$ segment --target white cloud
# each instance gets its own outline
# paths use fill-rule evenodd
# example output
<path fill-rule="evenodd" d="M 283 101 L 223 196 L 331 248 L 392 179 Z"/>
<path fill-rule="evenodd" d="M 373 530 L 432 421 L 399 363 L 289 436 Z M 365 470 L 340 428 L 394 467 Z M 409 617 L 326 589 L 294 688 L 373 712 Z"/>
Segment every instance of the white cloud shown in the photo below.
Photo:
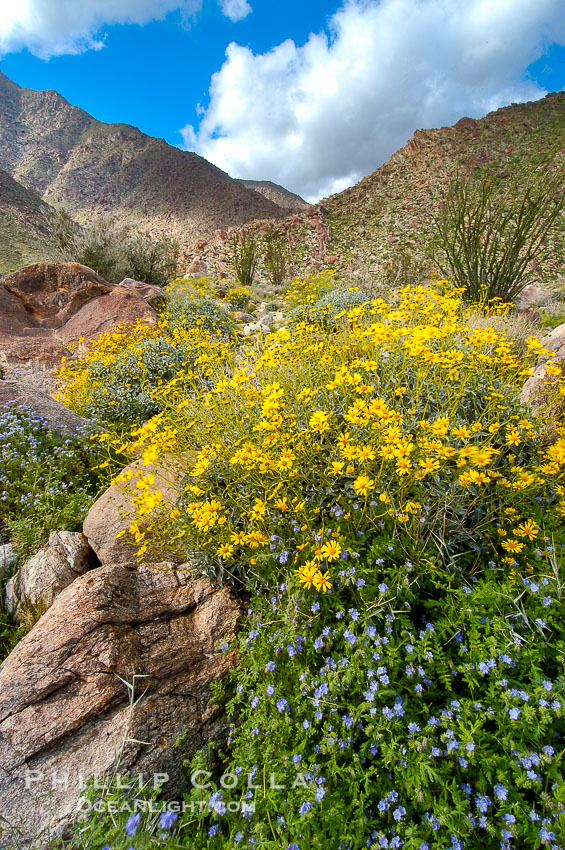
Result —
<path fill-rule="evenodd" d="M 524 80 L 525 69 L 552 43 L 565 43 L 563 0 L 355 0 L 348 0 L 330 21 L 329 34 L 313 34 L 302 47 L 288 40 L 264 54 L 255 55 L 247 48 L 233 43 L 227 48 L 225 65 L 212 77 L 209 105 L 196 130 L 190 125 L 183 129 L 184 144 L 236 177 L 274 180 L 312 200 L 342 189 L 373 170 L 408 140 L 415 128 L 451 124 L 464 115 L 477 117 L 508 103 L 539 98 L 545 94 L 533 81 Z"/>
<path fill-rule="evenodd" d="M 79 53 L 89 49 L 100 49 L 105 44 L 99 34 L 102 26 L 114 24 L 144 24 L 150 21 L 163 19 L 170 12 L 179 11 L 185 24 L 189 24 L 202 8 L 203 0 L 0 0 L 0 55 L 27 48 L 34 54 L 44 58 L 57 55 Z M 252 10 L 246 0 L 221 0 L 222 12 L 232 20 L 239 20 Z"/>
<path fill-rule="evenodd" d="M 252 12 L 252 8 L 246 0 L 220 0 L 220 3 L 223 14 L 229 18 L 233 23 L 243 19 Z"/>

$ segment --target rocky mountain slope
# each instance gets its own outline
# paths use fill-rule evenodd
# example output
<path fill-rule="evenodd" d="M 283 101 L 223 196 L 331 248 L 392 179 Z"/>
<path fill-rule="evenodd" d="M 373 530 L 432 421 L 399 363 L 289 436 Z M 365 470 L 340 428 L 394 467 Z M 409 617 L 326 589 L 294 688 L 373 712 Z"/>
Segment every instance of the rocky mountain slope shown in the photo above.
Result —
<path fill-rule="evenodd" d="M 286 209 L 293 210 L 302 210 L 311 206 L 300 196 L 271 181 L 263 181 L 239 179 L 238 181 L 247 188 L 251 189 L 261 194 L 278 205 Z"/>
<path fill-rule="evenodd" d="M 0 275 L 30 263 L 56 257 L 56 248 L 50 237 L 50 217 L 52 210 L 39 196 L 16 181 L 5 172 L 0 170 Z"/>
<path fill-rule="evenodd" d="M 19 87 L 0 72 L 0 168 L 51 205 L 64 204 L 79 223 L 85 223 L 98 213 L 112 213 L 151 232 L 166 230 L 186 247 L 196 239 L 211 237 L 217 228 L 241 225 L 254 219 L 283 217 L 288 212 L 263 195 L 246 187 L 196 154 L 182 151 L 125 124 L 103 124 L 52 91 L 35 91 Z"/>
<path fill-rule="evenodd" d="M 526 179 L 549 153 L 560 167 L 565 167 L 565 92 L 548 94 L 543 100 L 501 108 L 479 120 L 463 118 L 453 126 L 419 131 L 381 167 L 354 186 L 276 224 L 274 228 L 287 242 L 296 271 L 334 268 L 345 274 L 367 279 L 381 279 L 389 267 L 398 267 L 403 253 L 418 257 L 431 232 L 430 212 L 436 209 L 454 174 L 466 172 L 475 165 L 489 165 L 502 178 L 517 174 Z M 218 242 L 208 247 L 197 259 L 207 264 L 210 271 L 221 268 L 226 247 Z M 544 271 L 553 276 L 562 272 L 565 249 L 565 232 L 556 243 L 553 267 Z M 259 236 L 267 225 L 257 222 L 248 227 Z"/>

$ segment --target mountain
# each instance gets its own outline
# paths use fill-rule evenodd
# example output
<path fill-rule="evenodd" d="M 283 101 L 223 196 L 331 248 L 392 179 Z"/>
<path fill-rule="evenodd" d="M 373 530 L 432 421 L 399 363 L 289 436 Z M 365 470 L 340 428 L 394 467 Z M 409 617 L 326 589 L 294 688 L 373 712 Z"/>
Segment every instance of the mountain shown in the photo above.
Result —
<path fill-rule="evenodd" d="M 262 181 L 239 179 L 238 181 L 247 188 L 255 191 L 263 195 L 284 209 L 293 210 L 302 210 L 307 208 L 311 205 L 298 195 L 271 181 Z"/>
<path fill-rule="evenodd" d="M 56 248 L 50 237 L 50 216 L 53 211 L 38 195 L 21 185 L 5 172 L 0 170 L 0 274 L 7 272 L 31 263 L 57 258 Z"/>
<path fill-rule="evenodd" d="M 255 219 L 284 217 L 288 212 L 263 195 L 246 187 L 198 155 L 168 145 L 165 141 L 149 137 L 127 124 L 103 124 L 53 91 L 36 91 L 19 87 L 0 72 L 0 168 L 51 205 L 64 205 L 79 223 L 85 223 L 98 214 L 109 213 L 150 232 L 165 231 L 179 239 L 184 248 L 196 240 L 210 238 L 218 228 L 240 225 Z"/>
<path fill-rule="evenodd" d="M 437 209 L 445 192 L 455 175 L 465 173 L 477 166 L 490 170 L 503 180 L 515 175 L 521 184 L 551 155 L 556 155 L 563 169 L 565 141 L 565 92 L 551 93 L 541 100 L 504 107 L 478 120 L 463 118 L 451 127 L 417 131 L 404 148 L 396 152 L 383 166 L 351 188 L 322 202 L 317 210 L 331 231 L 326 244 L 328 253 L 339 252 L 343 262 L 362 263 L 367 269 L 378 266 L 383 256 L 394 259 L 400 250 L 414 251 L 427 242 L 431 229 L 430 211 Z"/>
<path fill-rule="evenodd" d="M 467 172 L 476 165 L 489 167 L 502 179 L 514 175 L 526 179 L 551 152 L 562 165 L 565 158 L 565 92 L 551 93 L 539 101 L 512 105 L 490 113 L 480 120 L 462 118 L 454 126 L 416 131 L 413 137 L 382 166 L 355 185 L 275 224 L 273 230 L 286 240 L 293 260 L 293 271 L 300 273 L 321 268 L 334 268 L 345 275 L 387 283 L 386 276 L 394 276 L 406 257 L 420 258 L 431 233 L 431 211 L 437 208 L 455 174 Z M 554 277 L 564 273 L 565 231 L 555 242 L 554 263 L 539 272 Z M 206 262 L 212 270 L 220 266 L 225 249 L 220 243 L 209 248 L 198 258 Z M 259 236 L 266 226 L 258 222 L 245 227 Z"/>

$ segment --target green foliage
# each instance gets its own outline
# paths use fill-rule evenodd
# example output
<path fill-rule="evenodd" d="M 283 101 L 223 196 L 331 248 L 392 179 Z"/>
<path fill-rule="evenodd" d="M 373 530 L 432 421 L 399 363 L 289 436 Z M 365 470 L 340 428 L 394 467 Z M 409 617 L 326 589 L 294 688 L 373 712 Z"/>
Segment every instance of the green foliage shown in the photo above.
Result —
<path fill-rule="evenodd" d="M 271 284 L 276 287 L 282 287 L 287 273 L 287 253 L 285 245 L 281 238 L 274 235 L 274 233 L 270 233 L 265 236 L 264 243 L 265 243 L 264 252 L 264 262 L 269 274 L 269 279 Z"/>
<path fill-rule="evenodd" d="M 565 430 L 556 423 L 548 441 L 543 412 L 535 416 L 518 401 L 530 352 L 540 353 L 539 339 L 518 337 L 461 303 L 460 294 L 444 283 L 404 288 L 390 300 L 359 301 L 359 292 L 336 293 L 328 273 L 295 281 L 286 294 L 291 305 L 314 311 L 322 300 L 335 325 L 293 323 L 268 337 L 257 353 L 245 348 L 214 363 L 203 388 L 188 399 L 178 375 L 161 396 L 164 414 L 136 432 L 135 454 L 153 462 L 160 457 L 185 472 L 175 502 L 146 481 L 133 498 L 133 519 L 140 556 L 171 546 L 216 582 L 236 579 L 246 592 L 247 618 L 232 646 L 216 646 L 216 652 L 238 651 L 231 682 L 213 687 L 210 697 L 227 704 L 231 725 L 221 777 L 198 755 L 188 768 L 192 784 L 180 808 L 163 790 L 158 811 L 132 810 L 132 799 L 147 794 L 110 788 L 111 814 L 102 805 L 78 823 L 69 847 L 95 850 L 161 847 L 221 850 L 242 846 L 279 850 L 405 848 L 409 850 L 504 850 L 561 846 L 565 837 L 563 721 L 565 704 L 564 515 Z M 546 367 L 556 393 L 563 393 L 565 382 L 556 365 Z"/>
<path fill-rule="evenodd" d="M 565 322 L 565 304 L 562 302 L 557 302 L 540 308 L 540 313 L 543 327 L 552 330 Z"/>
<path fill-rule="evenodd" d="M 95 447 L 88 434 L 71 437 L 49 429 L 45 421 L 27 409 L 9 405 L 0 414 L 0 528 L 6 529 L 10 538 L 15 542 L 22 558 L 31 555 L 46 541 L 50 532 L 59 529 L 80 530 L 84 515 L 101 487 L 100 474 L 97 468 L 103 458 L 101 450 Z"/>
<path fill-rule="evenodd" d="M 90 370 L 91 389 L 88 404 L 83 413 L 96 420 L 110 423 L 141 424 L 159 412 L 161 408 L 155 390 L 174 378 L 182 370 L 191 372 L 198 354 L 182 343 L 176 344 L 166 337 L 142 339 L 138 344 L 119 353 L 112 362 L 94 361 Z M 193 380 L 184 379 L 183 385 L 188 393 L 194 386 L 196 373 Z"/>
<path fill-rule="evenodd" d="M 346 323 L 346 315 L 349 310 L 367 303 L 367 296 L 357 289 L 346 289 L 336 288 L 324 294 L 312 305 L 307 304 L 295 308 L 289 312 L 290 322 L 305 321 L 317 325 L 327 331 L 333 330 Z"/>
<path fill-rule="evenodd" d="M 0 614 L 0 663 L 6 658 L 19 641 L 24 635 L 26 630 L 24 626 L 18 626 L 10 615 L 2 611 Z"/>
<path fill-rule="evenodd" d="M 463 288 L 467 300 L 473 302 L 488 302 L 496 298 L 509 303 L 530 283 L 537 279 L 531 263 L 535 260 L 539 264 L 547 250 L 547 238 L 562 215 L 565 202 L 563 166 L 540 168 L 523 186 L 515 178 L 488 171 L 456 178 L 447 193 L 440 211 L 432 214 L 435 230 L 435 237 L 431 244 L 433 258 L 444 275 Z"/>
<path fill-rule="evenodd" d="M 79 227 L 65 209 L 59 209 L 52 218 L 52 236 L 64 260 L 81 263 L 93 269 L 109 282 L 117 283 L 126 277 L 131 277 L 149 284 L 163 286 L 178 273 L 179 246 L 177 242 L 164 234 L 157 237 L 139 230 L 134 231 L 127 225 L 119 225 L 115 217 L 101 216 L 85 227 Z"/>
<path fill-rule="evenodd" d="M 163 319 L 168 323 L 171 330 L 177 328 L 185 331 L 198 330 L 226 340 L 235 339 L 236 335 L 234 319 L 211 298 L 188 295 L 180 293 L 168 301 L 163 311 Z"/>
<path fill-rule="evenodd" d="M 250 287 L 253 283 L 258 261 L 258 245 L 255 236 L 247 230 L 240 230 L 234 234 L 231 244 L 232 259 L 235 275 L 240 286 L 246 287 Z"/>
<path fill-rule="evenodd" d="M 124 268 L 130 271 L 126 274 L 120 275 L 120 280 L 128 276 L 149 284 L 164 286 L 178 274 L 180 246 L 176 240 L 164 234 L 154 237 L 147 232 L 137 231 L 125 241 L 123 252 Z"/>
<path fill-rule="evenodd" d="M 409 247 L 399 246 L 392 251 L 381 264 L 380 275 L 382 283 L 389 291 L 406 286 L 417 285 L 430 277 L 429 260 L 419 256 Z"/>
<path fill-rule="evenodd" d="M 223 774 L 229 780 L 220 785 L 200 762 L 190 768 L 196 784 L 209 783 L 205 791 L 193 786 L 185 801 L 185 813 L 171 819 L 159 846 L 228 850 L 242 841 L 269 849 L 287 847 L 360 849 L 390 847 L 482 848 L 559 846 L 565 836 L 562 730 L 565 700 L 562 546 L 553 566 L 541 554 L 533 566 L 533 575 L 517 585 L 496 568 L 471 582 L 457 566 L 446 572 L 386 524 L 366 538 L 353 537 L 334 592 L 314 600 L 306 593 L 297 596 L 288 591 L 289 573 L 280 565 L 281 541 L 273 555 L 273 582 L 253 599 L 247 621 L 238 640 L 240 664 L 234 675 L 235 695 L 229 706 L 233 722 Z M 99 836 L 85 846 L 100 850 L 108 826 L 116 850 L 129 847 L 125 831 L 132 809 L 124 807 L 119 815 L 93 814 L 81 835 Z M 136 848 L 155 846 L 155 814 L 142 814 L 134 831 Z M 199 799 L 205 807 L 189 805 Z"/>

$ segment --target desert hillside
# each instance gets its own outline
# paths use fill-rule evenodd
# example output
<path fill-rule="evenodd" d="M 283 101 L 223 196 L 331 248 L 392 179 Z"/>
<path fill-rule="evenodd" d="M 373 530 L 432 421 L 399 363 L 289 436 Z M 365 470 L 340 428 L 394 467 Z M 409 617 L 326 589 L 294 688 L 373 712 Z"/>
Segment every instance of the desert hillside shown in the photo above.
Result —
<path fill-rule="evenodd" d="M 154 139 L 125 124 L 104 124 L 68 102 L 54 91 L 35 91 L 19 87 L 0 72 L 0 168 L 51 205 L 65 205 L 79 223 L 86 223 L 99 213 L 110 213 L 150 231 L 167 231 L 185 247 L 195 240 L 212 236 L 218 228 L 240 225 L 254 219 L 282 217 L 288 212 L 262 194 L 247 188 L 199 156 L 168 145 L 164 140 Z"/>
<path fill-rule="evenodd" d="M 57 254 L 50 235 L 51 224 L 50 217 L 52 210 L 36 193 L 24 187 L 4 171 L 0 170 L 0 274 L 30 263 L 52 258 Z"/>
<path fill-rule="evenodd" d="M 289 217 L 273 228 L 288 243 L 295 270 L 333 268 L 344 274 L 365 277 L 379 277 L 392 261 L 397 264 L 399 253 L 406 251 L 417 256 L 430 237 L 431 227 L 430 212 L 437 208 L 455 175 L 464 174 L 475 168 L 490 168 L 503 180 L 516 175 L 522 183 L 550 156 L 558 164 L 565 148 L 565 92 L 550 93 L 543 100 L 512 105 L 490 113 L 480 120 L 462 118 L 454 126 L 416 131 L 404 147 L 393 154 L 387 162 L 354 186 Z M 543 276 L 555 277 L 563 263 L 563 223 L 554 236 L 555 250 L 554 261 L 541 271 Z M 201 257 L 213 272 L 217 269 L 226 248 L 219 242 L 205 250 Z M 258 222 L 249 226 L 250 231 L 259 234 L 272 225 Z"/>

